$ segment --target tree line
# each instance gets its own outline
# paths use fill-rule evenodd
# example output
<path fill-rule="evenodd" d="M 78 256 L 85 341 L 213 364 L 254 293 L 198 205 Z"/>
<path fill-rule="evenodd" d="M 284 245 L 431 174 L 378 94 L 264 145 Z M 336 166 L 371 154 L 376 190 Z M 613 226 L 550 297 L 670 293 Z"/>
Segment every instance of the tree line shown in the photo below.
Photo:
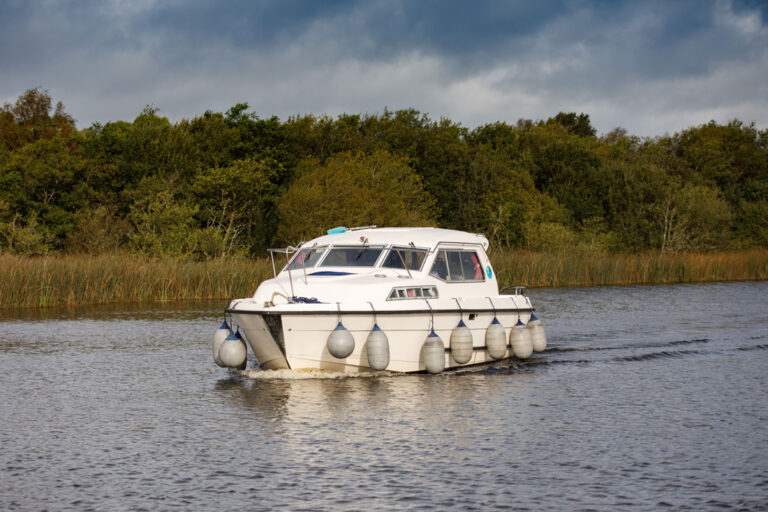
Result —
<path fill-rule="evenodd" d="M 726 124 L 710 123 L 660 137 L 636 137 L 619 128 L 598 136 L 587 114 L 560 113 L 546 120 L 490 123 L 470 130 L 447 118 L 434 120 L 414 109 L 365 114 L 261 119 L 243 102 L 223 113 L 206 111 L 202 115 L 173 123 L 148 106 L 132 122 L 120 121 L 79 129 L 60 101 L 55 107 L 48 92 L 38 88 L 25 91 L 16 102 L 0 109 L 0 251 L 20 254 L 132 252 L 203 259 L 236 254 L 261 255 L 266 247 L 293 244 L 319 235 L 335 225 L 434 226 L 486 233 L 494 247 L 543 251 L 692 251 L 768 247 L 768 130 L 735 120 Z"/>

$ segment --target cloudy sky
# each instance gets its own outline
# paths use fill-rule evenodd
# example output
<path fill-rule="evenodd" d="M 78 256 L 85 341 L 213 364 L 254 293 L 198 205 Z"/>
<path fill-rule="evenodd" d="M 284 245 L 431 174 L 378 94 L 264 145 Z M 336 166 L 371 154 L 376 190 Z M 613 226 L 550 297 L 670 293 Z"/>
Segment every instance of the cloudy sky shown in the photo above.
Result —
<path fill-rule="evenodd" d="M 514 123 L 520 118 L 545 119 L 561 111 L 587 112 L 600 134 L 620 126 L 637 135 L 656 136 L 715 120 L 721 123 L 736 118 L 768 128 L 768 3 L 764 0 L 563 1 L 351 0 L 109 0 L 75 1 L 0 0 L 0 103 L 13 102 L 26 89 L 40 86 L 63 103 L 81 129 L 99 121 L 132 120 L 149 103 L 173 121 L 202 114 L 205 110 L 222 111 L 241 101 L 261 117 L 307 114 L 373 113 L 413 107 L 435 119 L 445 116 L 470 128 L 498 120 Z"/>

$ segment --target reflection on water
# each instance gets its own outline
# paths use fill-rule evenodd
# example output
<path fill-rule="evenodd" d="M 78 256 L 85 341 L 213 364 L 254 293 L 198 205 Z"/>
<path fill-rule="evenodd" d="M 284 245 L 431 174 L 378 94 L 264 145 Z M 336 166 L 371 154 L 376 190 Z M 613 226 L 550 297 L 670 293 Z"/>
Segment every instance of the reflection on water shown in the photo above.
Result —
<path fill-rule="evenodd" d="M 532 295 L 547 328 L 551 344 L 545 353 L 523 362 L 506 362 L 437 376 L 384 374 L 351 377 L 317 372 L 228 371 L 215 366 L 210 355 L 211 335 L 221 320 L 224 304 L 215 303 L 1 313 L 0 323 L 0 507 L 5 510 L 178 509 L 318 510 L 485 509 L 551 510 L 768 509 L 768 353 L 768 283 L 725 284 L 589 289 L 533 290 Z"/>

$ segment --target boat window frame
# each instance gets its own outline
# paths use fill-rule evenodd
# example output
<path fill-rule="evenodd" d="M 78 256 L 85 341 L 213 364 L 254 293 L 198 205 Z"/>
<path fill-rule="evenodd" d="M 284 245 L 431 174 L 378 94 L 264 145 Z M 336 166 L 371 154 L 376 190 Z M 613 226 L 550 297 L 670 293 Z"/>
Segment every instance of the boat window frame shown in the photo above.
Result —
<path fill-rule="evenodd" d="M 483 259 L 481 258 L 477 248 L 470 248 L 462 247 L 462 248 L 447 246 L 442 247 L 438 246 L 434 250 L 435 255 L 432 259 L 430 267 L 427 274 L 432 277 L 446 283 L 451 284 L 483 283 L 487 281 L 487 277 L 486 272 L 483 267 Z M 481 275 L 482 279 L 460 279 L 462 280 L 445 279 L 432 273 L 432 270 L 439 256 L 441 251 L 461 253 L 463 252 L 470 253 L 474 253 L 480 266 Z M 447 274 L 447 277 L 451 277 L 450 266 L 447 255 L 446 254 L 445 262 Z"/>
<path fill-rule="evenodd" d="M 385 267 L 384 264 L 390 252 L 394 250 L 423 251 L 424 253 L 424 257 L 419 268 L 419 269 L 408 267 L 407 270 L 421 272 L 429 258 L 432 251 L 428 248 L 422 247 L 417 247 L 401 245 L 391 245 L 387 247 L 387 252 L 380 263 L 379 268 L 397 270 L 406 270 L 405 267 Z"/>
<path fill-rule="evenodd" d="M 366 268 L 375 269 L 380 261 L 388 246 L 382 244 L 364 245 L 342 244 L 338 245 L 330 245 L 320 261 L 315 265 L 319 268 L 325 266 L 325 262 L 326 260 L 334 249 L 348 249 L 361 250 L 380 249 L 380 253 L 372 265 L 357 266 L 343 265 L 328 265 L 327 268 L 355 268 L 364 269 Z"/>

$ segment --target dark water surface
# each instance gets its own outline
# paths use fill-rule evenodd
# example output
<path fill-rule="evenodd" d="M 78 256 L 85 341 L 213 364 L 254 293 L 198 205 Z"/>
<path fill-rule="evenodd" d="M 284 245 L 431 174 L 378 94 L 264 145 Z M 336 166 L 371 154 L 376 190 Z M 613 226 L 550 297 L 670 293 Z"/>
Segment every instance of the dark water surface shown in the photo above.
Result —
<path fill-rule="evenodd" d="M 247 378 L 214 366 L 209 342 L 222 317 L 223 302 L 125 309 L 103 308 L 38 313 L 0 313 L 0 510 L 493 510 L 768 510 L 768 282 L 699 285 L 534 290 L 530 293 L 550 336 L 548 351 L 528 361 L 454 374 L 323 379 L 292 371 L 279 378 Z"/>

